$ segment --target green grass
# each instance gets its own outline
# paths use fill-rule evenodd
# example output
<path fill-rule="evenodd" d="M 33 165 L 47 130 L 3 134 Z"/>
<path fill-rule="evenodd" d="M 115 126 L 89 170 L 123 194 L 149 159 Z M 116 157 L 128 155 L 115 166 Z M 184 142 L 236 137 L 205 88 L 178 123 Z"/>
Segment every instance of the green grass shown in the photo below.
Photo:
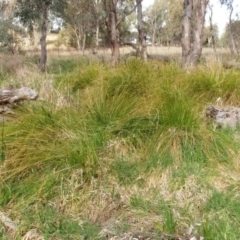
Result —
<path fill-rule="evenodd" d="M 166 202 L 162 199 L 158 199 L 156 203 L 156 201 L 147 201 L 145 200 L 141 197 L 133 196 L 130 203 L 132 208 L 137 209 L 139 209 L 145 212 L 152 214 L 160 215 L 163 218 L 162 223 L 158 222 L 159 223 L 155 223 L 155 229 L 161 232 L 166 232 L 172 234 L 174 234 L 176 230 L 176 223 L 172 209 L 171 204 Z"/>
<path fill-rule="evenodd" d="M 0 169 L 0 209 L 15 220 L 21 222 L 19 236 L 34 227 L 47 239 L 107 239 L 115 235 L 122 236 L 127 232 L 137 233 L 142 227 L 146 233 L 154 232 L 154 236 L 177 235 L 186 236 L 189 226 L 199 222 L 198 234 L 207 239 L 238 239 L 240 216 L 238 209 L 239 168 L 237 163 L 239 145 L 235 138 L 235 132 L 230 129 L 214 129 L 212 124 L 204 117 L 204 109 L 210 103 L 214 103 L 219 96 L 224 103 L 237 105 L 239 101 L 240 83 L 240 75 L 238 71 L 220 69 L 218 66 L 212 67 L 201 66 L 190 72 L 186 72 L 175 64 L 164 65 L 154 62 L 146 64 L 136 59 L 128 60 L 113 69 L 106 65 L 84 58 L 68 58 L 51 59 L 48 68 L 48 73 L 43 76 L 31 69 L 18 75 L 18 68 L 13 72 L 2 72 L 1 81 L 6 82 L 10 79 L 17 86 L 22 80 L 45 96 L 45 102 L 26 102 L 14 110 L 16 112 L 13 121 L 4 123 L 3 150 L 3 157 Z M 31 73 L 33 78 L 24 79 Z M 108 234 L 100 231 L 107 228 Z M 0 237 L 5 238 L 8 233 L 4 233 Z M 230 169 L 226 173 L 223 168 Z M 44 87 L 47 81 L 48 87 Z"/>
<path fill-rule="evenodd" d="M 207 239 L 237 239 L 240 233 L 239 228 L 240 207 L 239 206 L 239 196 L 234 196 L 233 192 L 226 193 L 215 191 L 211 197 L 208 200 L 205 206 L 205 210 L 210 213 L 208 218 L 201 228 L 201 230 Z"/>

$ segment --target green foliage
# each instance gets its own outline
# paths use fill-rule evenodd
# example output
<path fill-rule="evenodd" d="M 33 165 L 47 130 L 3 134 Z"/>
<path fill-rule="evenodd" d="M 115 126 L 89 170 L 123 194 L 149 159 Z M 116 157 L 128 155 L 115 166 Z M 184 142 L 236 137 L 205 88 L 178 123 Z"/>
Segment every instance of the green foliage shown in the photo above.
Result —
<path fill-rule="evenodd" d="M 38 23 L 41 19 L 42 9 L 43 11 L 44 6 L 49 7 L 49 5 L 53 13 L 54 13 L 58 15 L 63 9 L 66 3 L 65 0 L 56 1 L 40 0 L 17 0 L 15 10 L 15 16 L 18 17 L 23 24 L 30 27 L 32 23 Z"/>

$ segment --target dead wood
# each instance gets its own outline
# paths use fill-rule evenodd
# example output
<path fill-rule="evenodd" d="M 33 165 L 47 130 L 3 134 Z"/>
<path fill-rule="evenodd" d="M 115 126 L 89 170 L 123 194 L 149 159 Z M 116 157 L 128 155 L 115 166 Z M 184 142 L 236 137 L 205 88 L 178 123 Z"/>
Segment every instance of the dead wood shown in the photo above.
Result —
<path fill-rule="evenodd" d="M 0 104 L 2 105 L 7 104 L 11 104 L 19 102 L 26 100 L 33 100 L 38 98 L 38 93 L 32 89 L 27 87 L 22 87 L 18 89 L 8 88 L 5 87 L 5 88 L 0 89 Z"/>
<path fill-rule="evenodd" d="M 216 127 L 221 127 L 223 128 L 230 127 L 234 129 L 235 128 L 240 125 L 240 108 L 231 106 L 222 107 L 218 107 L 211 105 L 206 108 L 206 117 L 213 119 L 216 125 Z"/>
<path fill-rule="evenodd" d="M 9 218 L 4 215 L 4 213 L 0 212 L 0 220 L 6 229 L 7 230 L 12 232 L 16 232 L 17 230 L 17 224 L 14 222 Z"/>
<path fill-rule="evenodd" d="M 7 87 L 4 87 L 0 89 L 0 122 L 9 121 L 13 119 L 8 115 L 10 115 L 14 114 L 13 110 L 9 107 L 13 107 L 17 106 L 17 102 L 18 103 L 25 100 L 35 100 L 37 99 L 42 100 L 42 99 L 38 97 L 38 93 L 34 90 L 30 88 L 26 87 L 22 87 L 17 89 L 15 89 L 11 86 Z"/>

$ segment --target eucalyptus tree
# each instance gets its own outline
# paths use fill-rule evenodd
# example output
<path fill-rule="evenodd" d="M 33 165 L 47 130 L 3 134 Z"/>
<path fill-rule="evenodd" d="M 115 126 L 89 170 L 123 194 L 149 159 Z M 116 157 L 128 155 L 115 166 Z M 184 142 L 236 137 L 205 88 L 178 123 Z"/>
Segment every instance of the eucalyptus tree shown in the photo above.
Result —
<path fill-rule="evenodd" d="M 41 34 L 40 42 L 41 48 L 41 54 L 39 64 L 39 69 L 43 72 L 47 71 L 46 70 L 47 54 L 47 45 L 46 41 L 49 19 L 48 20 L 49 16 L 50 7 L 54 13 L 54 11 L 56 12 L 62 9 L 64 1 L 65 0 L 52 1 L 54 0 L 16 0 L 15 16 L 18 17 L 23 24 L 28 27 L 39 24 L 40 22 Z"/>
<path fill-rule="evenodd" d="M 208 3 L 208 0 L 184 0 L 184 14 L 182 26 L 183 26 L 182 35 L 182 63 L 184 67 L 195 66 L 198 62 L 201 56 L 203 43 L 203 32 L 206 12 L 206 8 Z"/>
<path fill-rule="evenodd" d="M 147 61 L 147 51 L 146 36 L 144 32 L 143 25 L 143 21 L 142 4 L 142 0 L 136 0 L 137 10 L 137 15 L 138 29 L 139 45 L 139 49 L 140 55 L 145 62 Z"/>
<path fill-rule="evenodd" d="M 217 25 L 213 25 L 213 20 L 212 22 L 213 14 L 213 7 L 209 2 L 208 7 L 210 11 L 209 18 L 209 20 L 210 26 L 205 30 L 205 35 L 206 33 L 205 38 L 206 36 L 208 40 L 207 43 L 208 41 L 208 46 L 212 45 L 212 46 L 216 60 L 217 58 L 216 41 L 217 38 L 218 40 L 218 27 Z M 207 31 L 206 30 L 209 29 L 209 32 L 206 34 Z"/>
<path fill-rule="evenodd" d="M 161 42 L 165 38 L 164 33 L 164 29 L 168 21 L 169 17 L 169 1 L 161 0 L 155 0 L 152 6 L 148 8 L 145 12 L 145 16 L 146 22 L 148 26 L 148 34 L 149 34 L 151 38 L 151 42 L 153 45 L 157 42 Z"/>
<path fill-rule="evenodd" d="M 182 23 L 183 13 L 182 0 L 177 1 L 175 0 L 155 0 L 153 4 L 146 12 L 146 17 L 149 28 L 148 32 L 151 37 L 152 44 L 155 44 L 157 42 L 164 45 L 173 45 L 171 44 L 179 45 L 181 41 L 182 28 L 181 21 Z"/>
<path fill-rule="evenodd" d="M 61 16 L 63 18 L 65 27 L 70 30 L 70 31 L 75 37 L 77 48 L 84 55 L 84 52 L 86 40 L 87 35 L 92 33 L 94 30 L 96 24 L 98 25 L 96 18 L 98 18 L 95 13 L 95 5 L 99 3 L 99 0 L 68 0 L 65 7 L 62 11 Z"/>
<path fill-rule="evenodd" d="M 230 48 L 232 54 L 239 54 L 240 52 L 240 20 L 235 20 L 231 21 L 231 26 L 229 22 L 227 25 L 225 30 L 227 42 Z"/>
<path fill-rule="evenodd" d="M 235 40 L 233 33 L 233 25 L 232 16 L 234 8 L 233 6 L 234 0 L 220 0 L 220 2 L 222 5 L 226 5 L 228 10 L 229 10 L 229 19 L 227 31 L 229 38 L 228 36 L 229 41 L 229 45 L 230 49 L 232 55 L 237 54 L 235 53 L 239 54 L 239 52 L 236 41 Z"/>
<path fill-rule="evenodd" d="M 134 0 L 103 0 L 104 11 L 106 18 L 106 24 L 108 36 L 110 42 L 112 54 L 112 65 L 115 66 L 117 62 L 118 62 L 120 57 L 119 42 L 119 28 L 121 21 L 122 21 L 129 15 L 135 11 L 136 7 Z"/>
<path fill-rule="evenodd" d="M 169 42 L 170 40 L 171 44 L 179 45 L 181 44 L 182 30 L 182 20 L 184 15 L 184 11 L 182 7 L 183 3 L 183 0 L 177 0 L 179 1 L 173 0 L 169 0 L 168 9 L 169 7 L 168 12 L 166 24 L 166 31 L 169 37 Z"/>
<path fill-rule="evenodd" d="M 24 31 L 22 27 L 15 21 L 13 11 L 15 2 L 12 0 L 1 0 L 0 3 L 0 50 L 6 53 L 9 53 L 14 54 L 18 51 L 20 50 L 21 37 L 24 36 Z"/>
<path fill-rule="evenodd" d="M 102 23 L 104 18 L 103 13 L 103 0 L 92 0 L 93 2 L 94 10 L 94 14 L 95 24 L 94 22 L 95 28 L 95 47 L 96 49 L 94 50 L 98 50 L 99 46 L 99 40 L 100 30 L 100 26 Z"/>

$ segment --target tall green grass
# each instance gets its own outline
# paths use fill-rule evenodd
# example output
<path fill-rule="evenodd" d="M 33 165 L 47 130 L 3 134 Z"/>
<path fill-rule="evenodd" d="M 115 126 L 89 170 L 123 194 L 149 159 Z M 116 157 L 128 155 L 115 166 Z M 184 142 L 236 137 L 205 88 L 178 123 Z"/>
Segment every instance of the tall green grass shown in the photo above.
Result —
<path fill-rule="evenodd" d="M 144 188 L 147 184 L 144 176 L 149 176 L 158 170 L 159 174 L 178 165 L 179 173 L 186 178 L 199 172 L 181 166 L 196 166 L 203 168 L 208 168 L 215 164 L 230 164 L 238 152 L 239 145 L 235 140 L 233 131 L 220 129 L 215 131 L 212 125 L 208 123 L 204 115 L 204 109 L 210 103 L 214 103 L 219 96 L 223 102 L 237 104 L 240 89 L 238 73 L 233 71 L 223 71 L 219 68 L 214 69 L 200 68 L 190 73 L 186 72 L 175 64 L 163 65 L 154 62 L 146 64 L 136 59 L 128 60 L 114 69 L 102 64 L 79 59 L 72 60 L 66 59 L 54 59 L 49 66 L 49 74 L 53 79 L 53 90 L 45 96 L 56 94 L 55 98 L 47 99 L 43 102 L 25 103 L 16 110 L 16 115 L 13 121 L 4 124 L 4 134 L 3 138 L 5 159 L 0 168 L 0 196 L 0 203 L 2 207 L 27 203 L 36 204 L 40 207 L 39 198 L 47 202 L 63 197 L 63 185 L 66 190 L 67 200 L 77 209 L 83 209 L 75 201 L 81 201 L 81 188 L 86 192 L 89 187 L 89 192 L 99 191 L 101 183 L 109 184 L 113 181 L 120 186 L 129 187 L 136 185 Z M 130 205 L 134 208 L 140 208 L 149 213 L 153 212 L 164 217 L 163 230 L 173 235 L 178 229 L 173 210 L 163 201 L 150 202 L 136 197 L 131 197 Z M 25 221 L 41 222 L 39 228 L 49 237 L 53 236 L 59 227 L 58 238 L 64 239 L 80 230 L 74 220 L 67 224 L 69 216 L 67 212 L 60 225 L 49 227 L 55 220 L 51 220 L 44 209 L 41 215 L 38 208 L 29 210 L 39 214 L 33 219 Z M 79 187 L 73 188 L 75 192 L 71 192 L 71 176 L 76 170 L 81 170 Z M 207 236 L 211 235 L 209 227 L 206 222 L 201 231 Z M 98 232 L 98 224 L 92 220 L 92 224 L 88 225 L 91 231 Z M 52 219 L 59 219 L 60 215 L 50 208 Z M 54 102 L 53 99 L 67 99 L 70 95 L 71 99 L 67 105 L 62 101 Z M 85 217 L 86 223 L 92 217 L 75 213 L 77 217 Z M 30 83 L 41 88 L 41 84 L 34 82 Z M 82 235 L 91 236 L 88 232 Z M 44 220 L 47 225 L 45 229 Z"/>
<path fill-rule="evenodd" d="M 208 76 L 206 72 L 198 71 L 202 79 L 195 80 L 196 73 L 189 74 L 184 72 L 176 65 L 169 65 L 146 64 L 134 59 L 113 70 L 96 63 L 90 66 L 87 61 L 70 69 L 72 85 L 65 77 L 70 73 L 56 75 L 56 82 L 62 81 L 60 86 L 67 84 L 74 100 L 74 90 L 84 82 L 84 91 L 76 100 L 80 102 L 77 106 L 74 101 L 72 106 L 60 108 L 48 103 L 38 103 L 22 109 L 21 116 L 12 124 L 6 125 L 4 140 L 6 147 L 6 159 L 3 170 L 2 181 L 14 177 L 23 177 L 36 169 L 40 170 L 47 166 L 64 167 L 74 165 L 84 169 L 87 180 L 99 170 L 99 151 L 104 151 L 110 141 L 117 138 L 124 139 L 139 153 L 138 161 L 145 161 L 141 155 L 152 155 L 156 153 L 163 156 L 170 156 L 174 161 L 201 162 L 206 163 L 211 160 L 222 161 L 229 161 L 237 149 L 232 134 L 228 134 L 223 131 L 213 131 L 211 125 L 207 125 L 203 113 L 207 101 L 203 95 L 215 88 L 211 82 L 212 76 Z M 217 84 L 218 79 L 214 79 L 216 85 L 223 86 L 221 81 Z M 53 69 L 57 62 L 53 62 Z M 230 82 L 226 87 L 229 89 Z M 237 92 L 236 83 L 234 87 Z M 222 87 L 222 91 L 227 90 Z M 163 166 L 159 162 L 159 167 Z M 86 77 L 90 80 L 85 81 Z"/>

